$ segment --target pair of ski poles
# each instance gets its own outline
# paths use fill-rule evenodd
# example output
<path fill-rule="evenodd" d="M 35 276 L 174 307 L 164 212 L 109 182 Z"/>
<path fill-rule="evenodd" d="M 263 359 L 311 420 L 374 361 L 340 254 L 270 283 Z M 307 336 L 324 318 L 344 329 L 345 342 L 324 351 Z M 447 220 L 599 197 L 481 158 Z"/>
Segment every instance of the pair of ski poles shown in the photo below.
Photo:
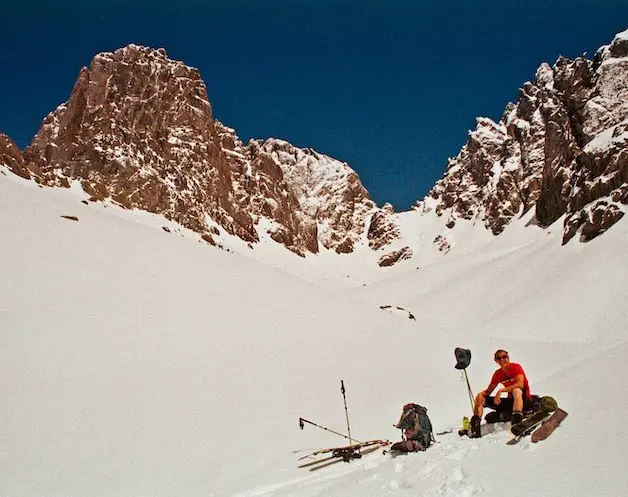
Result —
<path fill-rule="evenodd" d="M 474 411 L 474 398 L 470 383 L 466 369 L 469 365 L 471 360 L 471 352 L 469 349 L 457 348 L 453 351 L 458 362 L 455 366 L 456 369 L 462 370 L 465 378 L 472 412 Z M 301 417 L 299 419 L 299 425 L 302 430 L 306 423 L 312 425 L 340 436 L 349 440 L 349 445 L 351 446 L 354 440 L 351 436 L 349 420 L 346 399 L 344 381 L 341 379 L 341 391 L 343 398 L 347 424 L 348 436 L 325 427 Z M 358 440 L 354 441 L 358 443 L 362 443 Z"/>
<path fill-rule="evenodd" d="M 349 440 L 349 446 L 353 445 L 353 442 L 362 443 L 358 440 L 352 439 L 351 435 L 350 428 L 346 398 L 345 391 L 344 382 L 345 381 L 341 380 L 341 392 L 343 396 L 346 418 L 348 433 L 348 435 L 343 434 L 320 425 L 301 417 L 299 419 L 299 425 L 302 430 L 304 427 L 305 423 L 312 425 L 340 436 Z"/>

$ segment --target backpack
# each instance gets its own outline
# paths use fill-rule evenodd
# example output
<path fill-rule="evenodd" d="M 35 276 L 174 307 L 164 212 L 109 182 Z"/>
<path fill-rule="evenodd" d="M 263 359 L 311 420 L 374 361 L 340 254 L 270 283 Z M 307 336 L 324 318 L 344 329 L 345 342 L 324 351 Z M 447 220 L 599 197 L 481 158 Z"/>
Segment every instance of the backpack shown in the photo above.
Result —
<path fill-rule="evenodd" d="M 403 406 L 403 411 L 398 423 L 394 426 L 404 431 L 408 439 L 417 442 L 419 450 L 426 450 L 434 440 L 432 425 L 427 413 L 427 408 L 417 404 L 411 403 Z"/>

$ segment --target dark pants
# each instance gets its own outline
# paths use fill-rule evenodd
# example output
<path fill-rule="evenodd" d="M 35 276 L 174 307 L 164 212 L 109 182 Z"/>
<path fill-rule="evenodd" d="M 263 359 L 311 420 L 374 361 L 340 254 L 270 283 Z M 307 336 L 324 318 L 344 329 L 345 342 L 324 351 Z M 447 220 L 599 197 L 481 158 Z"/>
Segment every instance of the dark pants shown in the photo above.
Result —
<path fill-rule="evenodd" d="M 500 404 L 495 406 L 494 400 L 494 396 L 489 396 L 485 398 L 484 406 L 495 410 L 499 412 L 506 412 L 510 413 L 513 411 L 514 399 L 513 397 L 500 397 Z M 534 402 L 533 400 L 524 395 L 523 398 L 523 412 L 531 411 L 535 409 Z"/>

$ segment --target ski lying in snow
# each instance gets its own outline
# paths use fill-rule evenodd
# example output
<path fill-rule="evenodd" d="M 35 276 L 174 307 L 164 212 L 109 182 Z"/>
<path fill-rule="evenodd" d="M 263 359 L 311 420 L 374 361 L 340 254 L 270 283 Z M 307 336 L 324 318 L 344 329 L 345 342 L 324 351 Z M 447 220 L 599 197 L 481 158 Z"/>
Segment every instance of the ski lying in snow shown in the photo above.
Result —
<path fill-rule="evenodd" d="M 385 440 L 371 440 L 366 442 L 339 447 L 320 449 L 314 451 L 307 455 L 300 457 L 299 460 L 303 460 L 307 458 L 311 458 L 318 455 L 332 453 L 329 456 L 304 462 L 298 465 L 299 468 L 313 466 L 317 464 L 337 459 L 341 461 L 349 461 L 353 459 L 360 458 L 362 454 L 372 452 L 369 449 L 373 448 L 373 450 L 389 445 L 391 441 Z"/>
<path fill-rule="evenodd" d="M 531 439 L 533 443 L 536 443 L 544 440 L 550 436 L 553 432 L 562 422 L 566 418 L 568 414 L 567 412 L 559 408 L 553 412 L 551 416 L 544 421 L 541 426 L 532 433 Z"/>
<path fill-rule="evenodd" d="M 538 428 L 543 422 L 551 416 L 551 413 L 544 411 L 540 411 L 533 414 L 520 423 L 516 424 L 511 427 L 511 433 L 515 436 L 506 443 L 509 445 L 514 445 Z"/>
<path fill-rule="evenodd" d="M 387 441 L 379 441 L 385 443 L 380 443 L 368 446 L 366 449 L 362 450 L 358 453 L 354 452 L 352 456 L 348 457 L 344 453 L 335 454 L 331 456 L 304 464 L 297 467 L 310 467 L 309 471 L 315 471 L 332 465 L 341 462 L 349 462 L 353 459 L 359 458 L 389 444 Z"/>
<path fill-rule="evenodd" d="M 386 440 L 370 440 L 368 441 L 345 446 L 328 448 L 318 449 L 306 455 L 300 457 L 299 460 L 305 459 L 314 456 L 322 454 L 331 453 L 343 453 L 345 454 L 357 451 L 359 449 L 367 447 L 374 445 L 388 445 L 390 442 Z"/>
<path fill-rule="evenodd" d="M 297 467 L 299 468 L 303 468 L 312 466 L 331 460 L 335 459 L 340 456 L 332 455 L 327 457 L 310 461 L 298 465 Z"/>
<path fill-rule="evenodd" d="M 546 419 L 551 413 L 544 411 L 539 411 L 529 416 L 521 422 L 516 424 L 513 424 L 511 428 L 511 433 L 516 436 L 518 436 L 522 434 Z"/>

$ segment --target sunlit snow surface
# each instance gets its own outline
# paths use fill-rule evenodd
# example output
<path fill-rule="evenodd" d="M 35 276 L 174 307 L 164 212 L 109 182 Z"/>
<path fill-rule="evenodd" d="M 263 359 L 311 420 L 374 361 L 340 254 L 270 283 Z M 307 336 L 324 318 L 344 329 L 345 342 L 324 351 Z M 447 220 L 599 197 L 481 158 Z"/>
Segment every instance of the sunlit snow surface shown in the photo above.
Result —
<path fill-rule="evenodd" d="M 604 235 L 586 244 L 573 241 L 561 248 L 561 219 L 546 231 L 532 224 L 529 217 L 514 222 L 500 237 L 488 236 L 480 225 L 457 225 L 450 236 L 456 247 L 446 257 L 433 250 L 432 239 L 443 227 L 435 216 L 413 212 L 399 215 L 415 255 L 409 262 L 386 270 L 377 269 L 368 250 L 344 257 L 326 253 L 301 259 L 266 239 L 252 250 L 236 240 L 222 240 L 229 252 L 204 244 L 197 236 L 161 218 L 100 203 L 80 203 L 86 196 L 79 190 L 42 189 L 3 170 L 0 175 L 0 494 L 4 497 L 87 496 L 326 496 L 403 495 L 450 496 L 623 495 L 628 485 L 626 472 L 628 391 L 623 378 L 628 361 L 628 301 L 626 293 L 628 223 L 622 220 Z M 358 439 L 399 437 L 393 426 L 405 402 L 426 404 L 436 430 L 455 429 L 470 409 L 465 384 L 454 364 L 453 348 L 470 347 L 474 356 L 468 372 L 473 389 L 484 389 L 493 370 L 492 352 L 503 347 L 526 368 L 534 393 L 554 395 L 570 416 L 548 441 L 507 446 L 508 432 L 498 432 L 479 440 L 459 439 L 456 434 L 442 435 L 428 452 L 393 458 L 378 451 L 356 461 L 313 472 L 298 468 L 295 450 L 342 444 L 344 439 L 311 426 L 299 430 L 299 416 L 341 432 L 347 427 L 339 380 L 344 379 L 352 433 Z M 380 305 L 398 306 L 411 312 L 417 320 L 379 309 Z M 77 216 L 78 223 L 60 216 Z"/>

